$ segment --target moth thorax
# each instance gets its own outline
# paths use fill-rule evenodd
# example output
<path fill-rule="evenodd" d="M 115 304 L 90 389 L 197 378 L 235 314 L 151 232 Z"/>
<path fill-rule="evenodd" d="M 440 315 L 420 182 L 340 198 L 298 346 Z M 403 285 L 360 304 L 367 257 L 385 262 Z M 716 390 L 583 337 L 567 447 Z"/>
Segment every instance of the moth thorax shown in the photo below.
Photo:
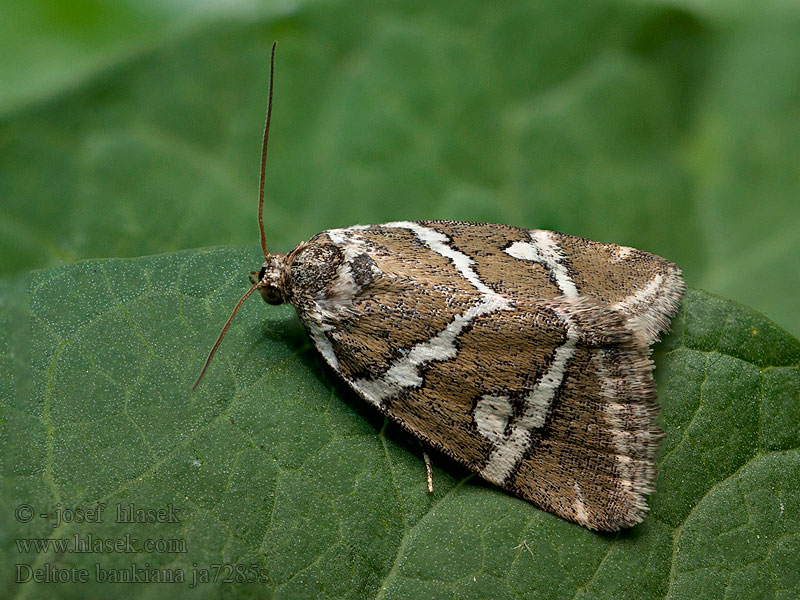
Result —
<path fill-rule="evenodd" d="M 328 243 L 311 242 L 297 248 L 292 254 L 290 267 L 291 279 L 291 286 L 296 290 L 302 290 L 303 296 L 320 299 L 328 296 L 332 284 L 338 277 L 339 272 L 344 260 L 343 252 L 337 245 Z"/>
<path fill-rule="evenodd" d="M 261 269 L 258 274 L 259 280 L 263 285 L 259 290 L 261 295 L 265 302 L 274 305 L 280 305 L 288 299 L 288 273 L 289 271 L 285 255 L 281 254 L 270 254 L 263 264 Z"/>

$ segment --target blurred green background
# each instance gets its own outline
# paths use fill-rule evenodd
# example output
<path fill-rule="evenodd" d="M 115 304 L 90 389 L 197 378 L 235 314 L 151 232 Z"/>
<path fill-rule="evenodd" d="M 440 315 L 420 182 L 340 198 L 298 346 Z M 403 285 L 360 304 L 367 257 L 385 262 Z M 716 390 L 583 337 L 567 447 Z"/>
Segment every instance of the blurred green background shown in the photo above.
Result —
<path fill-rule="evenodd" d="M 255 199 L 269 45 L 279 40 L 274 125 L 268 168 L 266 222 L 271 250 L 284 251 L 321 230 L 350 224 L 428 218 L 496 221 L 529 228 L 545 228 L 649 250 L 681 264 L 689 284 L 751 305 L 796 335 L 800 332 L 796 295 L 800 279 L 800 3 L 793 0 L 754 3 L 725 0 L 540 2 L 258 2 L 254 1 L 4 1 L 0 33 L 0 277 L 8 281 L 29 270 L 92 257 L 128 257 L 210 245 L 256 245 Z"/>

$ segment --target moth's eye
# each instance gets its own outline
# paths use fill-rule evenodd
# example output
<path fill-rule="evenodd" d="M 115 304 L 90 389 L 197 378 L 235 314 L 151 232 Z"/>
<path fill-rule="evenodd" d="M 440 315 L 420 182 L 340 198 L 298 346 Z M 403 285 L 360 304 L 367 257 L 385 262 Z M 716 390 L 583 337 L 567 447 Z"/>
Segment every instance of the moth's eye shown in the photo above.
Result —
<path fill-rule="evenodd" d="M 277 287 L 271 286 L 261 287 L 260 292 L 265 302 L 272 305 L 279 305 L 283 303 L 283 299 L 282 295 L 280 291 Z"/>
<path fill-rule="evenodd" d="M 266 272 L 266 267 L 264 266 L 263 265 L 258 274 L 258 281 L 263 280 L 264 276 Z"/>

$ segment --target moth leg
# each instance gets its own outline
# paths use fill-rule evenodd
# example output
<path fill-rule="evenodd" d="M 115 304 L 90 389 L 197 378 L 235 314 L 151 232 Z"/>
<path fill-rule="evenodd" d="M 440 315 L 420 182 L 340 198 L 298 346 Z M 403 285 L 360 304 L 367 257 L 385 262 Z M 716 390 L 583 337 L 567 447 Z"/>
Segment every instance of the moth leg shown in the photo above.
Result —
<path fill-rule="evenodd" d="M 433 478 L 431 461 L 429 455 L 423 450 L 423 456 L 426 467 L 427 479 L 427 487 L 428 493 L 433 493 L 434 490 L 433 485 Z"/>

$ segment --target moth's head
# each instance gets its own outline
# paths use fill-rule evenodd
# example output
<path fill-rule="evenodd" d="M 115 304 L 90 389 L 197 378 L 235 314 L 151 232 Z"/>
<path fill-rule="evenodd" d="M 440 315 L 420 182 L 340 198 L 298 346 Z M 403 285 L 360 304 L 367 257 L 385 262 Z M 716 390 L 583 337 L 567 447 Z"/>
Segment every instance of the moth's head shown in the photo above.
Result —
<path fill-rule="evenodd" d="M 285 302 L 287 299 L 288 268 L 285 255 L 279 254 L 269 254 L 258 273 L 259 291 L 265 302 L 272 305 L 279 305 Z"/>

